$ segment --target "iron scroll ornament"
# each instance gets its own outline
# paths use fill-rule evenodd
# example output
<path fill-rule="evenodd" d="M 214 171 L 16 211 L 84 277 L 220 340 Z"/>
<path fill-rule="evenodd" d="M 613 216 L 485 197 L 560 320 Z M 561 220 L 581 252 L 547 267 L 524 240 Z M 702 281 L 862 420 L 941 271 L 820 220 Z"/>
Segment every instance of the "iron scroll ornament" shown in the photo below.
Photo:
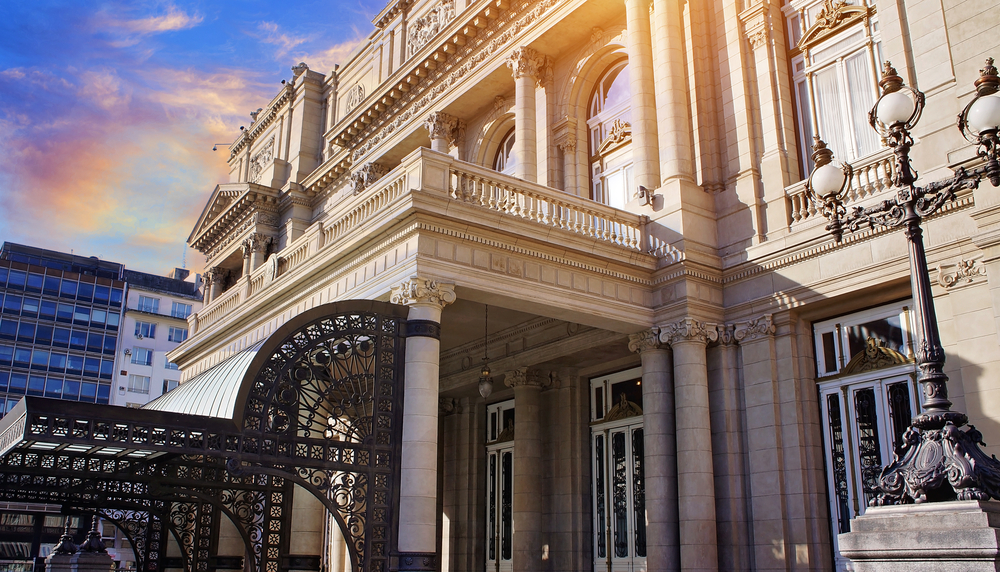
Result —
<path fill-rule="evenodd" d="M 264 345 L 248 371 L 257 372 L 251 383 L 244 382 L 242 401 L 243 454 L 229 458 L 228 466 L 232 472 L 280 475 L 318 497 L 338 523 L 346 541 L 354 571 L 388 571 L 390 553 L 394 542 L 394 519 L 398 500 L 393 483 L 398 482 L 402 410 L 402 381 L 406 307 L 382 303 L 357 301 L 331 304 L 300 315 L 273 335 L 277 343 Z M 357 308 L 363 304 L 372 307 L 366 310 Z"/>

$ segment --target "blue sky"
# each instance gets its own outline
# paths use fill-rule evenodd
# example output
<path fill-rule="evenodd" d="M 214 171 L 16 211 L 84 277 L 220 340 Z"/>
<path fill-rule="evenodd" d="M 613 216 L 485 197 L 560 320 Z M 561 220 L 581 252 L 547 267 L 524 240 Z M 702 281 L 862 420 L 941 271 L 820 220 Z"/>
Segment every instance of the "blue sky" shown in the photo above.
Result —
<path fill-rule="evenodd" d="M 290 67 L 302 60 L 324 74 L 344 60 L 372 29 L 371 19 L 386 5 L 380 0 L 182 2 L 7 1 L 0 3 L 0 239 L 122 262 L 132 269 L 161 274 L 180 264 L 201 272 L 202 256 L 184 244 L 213 187 L 227 178 L 226 151 L 211 152 L 213 144 L 231 142 L 253 111 L 275 96 L 281 80 L 291 78 Z"/>

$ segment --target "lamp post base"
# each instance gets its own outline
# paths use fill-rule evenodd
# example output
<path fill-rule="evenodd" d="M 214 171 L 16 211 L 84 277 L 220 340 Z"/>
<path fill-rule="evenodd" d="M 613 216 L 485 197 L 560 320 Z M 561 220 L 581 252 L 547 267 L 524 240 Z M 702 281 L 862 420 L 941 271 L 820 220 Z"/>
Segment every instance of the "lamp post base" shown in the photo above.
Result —
<path fill-rule="evenodd" d="M 951 502 L 898 506 L 872 507 L 863 515 L 851 521 L 852 532 L 838 535 L 840 554 L 851 560 L 855 572 L 1000 572 L 1000 502 L 956 501 Z"/>
<path fill-rule="evenodd" d="M 961 413 L 948 411 L 923 414 L 915 418 L 903 436 L 902 455 L 898 454 L 892 463 L 883 468 L 879 478 L 879 488 L 883 491 L 871 502 L 872 506 L 895 505 L 955 500 L 964 501 L 986 501 L 991 498 L 1000 500 L 1000 463 L 995 456 L 987 456 L 980 448 L 983 436 L 974 426 L 962 427 L 968 417 Z"/>

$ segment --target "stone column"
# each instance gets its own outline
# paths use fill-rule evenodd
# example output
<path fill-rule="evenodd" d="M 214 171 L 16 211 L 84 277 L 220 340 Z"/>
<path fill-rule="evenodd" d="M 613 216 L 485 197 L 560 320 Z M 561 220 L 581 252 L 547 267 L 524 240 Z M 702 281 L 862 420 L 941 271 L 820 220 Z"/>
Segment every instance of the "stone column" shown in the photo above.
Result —
<path fill-rule="evenodd" d="M 685 317 L 678 322 L 661 327 L 659 340 L 670 344 L 673 351 L 676 413 L 676 427 L 681 566 L 686 572 L 718 570 L 718 560 L 712 440 L 709 401 L 706 348 L 708 343 L 718 339 L 717 326 Z"/>
<path fill-rule="evenodd" d="M 247 276 L 260 267 L 264 260 L 266 251 L 272 242 L 272 237 L 259 233 L 252 233 L 248 238 L 244 240 L 241 246 L 243 251 L 244 263 L 243 275 Z"/>
<path fill-rule="evenodd" d="M 750 557 L 746 490 L 745 483 L 746 473 L 745 464 L 743 395 L 739 375 L 738 352 L 733 325 L 719 326 L 719 343 L 708 348 L 708 380 L 713 440 L 712 441 L 715 475 L 716 506 L 719 553 L 719 565 L 721 570 L 747 570 L 753 568 Z"/>
<path fill-rule="evenodd" d="M 439 389 L 440 322 L 443 307 L 455 301 L 454 285 L 441 283 L 425 278 L 413 276 L 392 288 L 391 303 L 409 305 L 404 373 L 405 387 L 402 434 L 401 479 L 398 536 L 398 571 L 437 570 L 437 460 Z"/>
<path fill-rule="evenodd" d="M 519 572 L 536 572 L 541 570 L 543 552 L 541 512 L 542 483 L 540 420 L 540 391 L 551 382 L 546 372 L 520 368 L 506 373 L 504 384 L 514 389 L 515 409 L 516 413 L 513 461 L 513 548 L 512 567 Z"/>
<path fill-rule="evenodd" d="M 428 130 L 431 142 L 431 150 L 446 154 L 449 152 L 451 143 L 455 137 L 455 132 L 459 124 L 458 118 L 443 112 L 433 112 L 428 116 L 424 122 L 424 127 Z"/>
<path fill-rule="evenodd" d="M 647 570 L 680 570 L 680 565 L 677 472 L 677 445 L 675 431 L 675 403 L 670 351 L 659 341 L 659 330 L 655 328 L 630 335 L 629 349 L 640 354 L 642 366 L 642 392 L 643 402 L 645 495 L 647 527 Z"/>
<path fill-rule="evenodd" d="M 209 300 L 205 302 L 206 305 L 217 298 L 221 294 L 225 279 L 228 272 L 223 267 L 215 266 L 206 271 L 205 278 L 206 281 L 209 285 Z"/>
<path fill-rule="evenodd" d="M 511 71 L 515 81 L 515 140 L 513 149 L 516 159 L 515 176 L 531 182 L 537 182 L 537 160 L 535 90 L 544 62 L 544 57 L 532 48 L 520 47 L 515 49 L 506 62 Z"/>
<path fill-rule="evenodd" d="M 651 35 L 648 0 L 626 0 L 627 49 L 629 62 L 632 124 L 632 145 L 636 184 L 652 189 L 660 187 L 656 102 L 654 94 L 654 82 Z M 629 199 L 636 194 L 637 188 L 627 190 Z"/>
<path fill-rule="evenodd" d="M 657 103 L 659 119 L 660 174 L 664 182 L 670 179 L 679 178 L 693 180 L 693 155 L 691 145 L 691 124 L 688 97 L 687 79 L 685 74 L 684 27 L 680 3 L 669 0 L 654 0 L 654 14 L 657 39 Z"/>

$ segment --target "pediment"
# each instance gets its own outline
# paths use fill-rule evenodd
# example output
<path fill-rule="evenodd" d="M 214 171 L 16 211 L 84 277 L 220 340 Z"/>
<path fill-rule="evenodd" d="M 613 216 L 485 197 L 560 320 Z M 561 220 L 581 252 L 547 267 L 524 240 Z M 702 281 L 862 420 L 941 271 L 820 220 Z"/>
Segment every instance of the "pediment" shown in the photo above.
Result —
<path fill-rule="evenodd" d="M 870 336 L 866 341 L 865 348 L 853 356 L 843 369 L 842 375 L 851 375 L 909 363 L 908 359 L 901 353 L 884 345 L 882 341 Z"/>
<path fill-rule="evenodd" d="M 598 149 L 598 154 L 604 156 L 632 141 L 632 129 L 631 124 L 620 119 L 615 119 L 606 138 L 601 143 Z"/>
<path fill-rule="evenodd" d="M 216 186 L 190 236 L 187 243 L 210 258 L 220 243 L 230 243 L 234 237 L 229 235 L 243 233 L 249 226 L 262 225 L 269 228 L 277 225 L 277 203 L 279 191 L 272 188 L 251 183 L 230 183 Z"/>
<path fill-rule="evenodd" d="M 807 30 L 798 43 L 797 48 L 804 49 L 812 46 L 850 26 L 869 15 L 869 8 L 847 4 L 844 0 L 826 0 L 813 25 Z"/>

